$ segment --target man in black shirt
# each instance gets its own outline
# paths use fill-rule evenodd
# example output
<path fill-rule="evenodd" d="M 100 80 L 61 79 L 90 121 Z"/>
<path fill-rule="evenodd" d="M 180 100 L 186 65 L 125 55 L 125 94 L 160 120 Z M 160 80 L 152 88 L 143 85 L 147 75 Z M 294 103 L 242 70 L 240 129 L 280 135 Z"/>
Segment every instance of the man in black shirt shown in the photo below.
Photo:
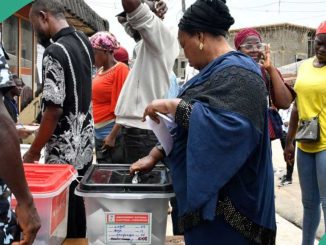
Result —
<path fill-rule="evenodd" d="M 5 94 L 4 99 L 4 103 L 6 107 L 9 114 L 15 123 L 17 123 L 18 119 L 18 105 L 15 99 L 15 97 L 19 97 L 21 94 L 21 93 L 23 86 L 23 82 L 20 78 L 15 75 L 12 76 L 12 77 L 16 86 L 13 87 Z"/>
<path fill-rule="evenodd" d="M 5 94 L 3 102 L 9 114 L 13 121 L 17 124 L 18 122 L 18 116 L 19 112 L 18 109 L 18 105 L 15 99 L 15 97 L 19 97 L 21 94 L 22 89 L 24 85 L 24 84 L 21 78 L 20 78 L 16 75 L 12 75 L 13 83 L 13 87 L 9 89 L 9 91 Z M 24 139 L 31 135 L 33 132 L 26 129 L 22 127 L 17 127 L 17 132 L 20 139 Z"/>
<path fill-rule="evenodd" d="M 94 59 L 92 49 L 87 37 L 68 25 L 64 14 L 65 10 L 61 0 L 35 0 L 30 11 L 30 18 L 35 32 L 38 38 L 39 43 L 46 47 L 43 58 L 42 69 L 43 92 L 42 97 L 42 111 L 43 113 L 39 131 L 30 149 L 24 156 L 24 162 L 33 162 L 39 160 L 41 148 L 45 147 L 45 163 L 54 163 L 71 164 L 78 170 L 79 175 L 83 175 L 92 161 L 93 145 L 93 127 L 91 109 L 91 93 L 92 67 Z M 70 187 L 68 222 L 68 226 L 67 237 L 84 237 L 86 230 L 86 223 L 83 199 L 74 194 L 74 189 L 78 182 L 73 182 Z"/>

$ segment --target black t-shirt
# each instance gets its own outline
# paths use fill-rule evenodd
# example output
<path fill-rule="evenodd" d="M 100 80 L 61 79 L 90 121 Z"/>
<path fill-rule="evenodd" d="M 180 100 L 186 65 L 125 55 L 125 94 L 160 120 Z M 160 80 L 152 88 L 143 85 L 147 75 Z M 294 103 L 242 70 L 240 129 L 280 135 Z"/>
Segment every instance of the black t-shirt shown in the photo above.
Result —
<path fill-rule="evenodd" d="M 71 27 L 63 29 L 55 35 L 52 39 L 54 43 L 47 47 L 44 53 L 42 67 L 43 84 L 42 107 L 43 113 L 48 105 L 53 105 L 63 108 L 63 113 L 53 134 L 45 148 L 45 161 L 48 163 L 67 163 L 72 164 L 77 170 L 81 169 L 92 161 L 93 145 L 93 122 L 91 110 L 92 65 L 94 62 L 94 58 L 92 49 L 88 39 L 85 35 L 77 31 Z"/>
<path fill-rule="evenodd" d="M 10 116 L 13 120 L 16 124 L 17 123 L 18 113 L 18 106 L 15 100 L 12 99 L 6 96 L 4 96 L 4 101 L 3 101 L 6 108 Z"/>

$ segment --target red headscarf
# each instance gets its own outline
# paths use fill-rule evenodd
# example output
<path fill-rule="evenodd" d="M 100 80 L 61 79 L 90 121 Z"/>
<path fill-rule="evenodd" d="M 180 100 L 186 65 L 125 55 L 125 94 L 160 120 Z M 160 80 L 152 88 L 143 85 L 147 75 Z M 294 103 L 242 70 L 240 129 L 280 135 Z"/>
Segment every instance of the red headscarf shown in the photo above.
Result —
<path fill-rule="evenodd" d="M 122 47 L 120 47 L 120 48 L 114 51 L 114 58 L 118 61 L 123 62 L 127 62 L 129 61 L 129 57 L 128 53 L 126 49 Z"/>
<path fill-rule="evenodd" d="M 240 30 L 235 36 L 234 40 L 234 44 L 237 50 L 239 50 L 240 46 L 246 38 L 250 36 L 254 36 L 258 37 L 261 42 L 262 40 L 261 36 L 259 32 L 253 28 L 247 28 Z"/>
<path fill-rule="evenodd" d="M 326 34 L 326 21 L 323 21 L 319 26 L 316 31 L 316 35 L 321 34 Z"/>

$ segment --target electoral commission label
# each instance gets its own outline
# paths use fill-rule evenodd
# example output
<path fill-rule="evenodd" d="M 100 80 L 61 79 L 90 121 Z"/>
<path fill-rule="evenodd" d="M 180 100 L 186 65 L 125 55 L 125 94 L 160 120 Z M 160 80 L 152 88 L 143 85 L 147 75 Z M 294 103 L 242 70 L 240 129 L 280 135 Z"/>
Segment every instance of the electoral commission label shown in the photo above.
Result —
<path fill-rule="evenodd" d="M 151 244 L 152 222 L 152 213 L 115 213 L 109 212 L 105 213 L 106 223 L 106 244 L 117 244 L 126 243 L 135 244 Z"/>
<path fill-rule="evenodd" d="M 9 17 L 19 10 L 23 7 L 32 2 L 32 0 L 0 0 L 0 22 L 2 22 Z"/>

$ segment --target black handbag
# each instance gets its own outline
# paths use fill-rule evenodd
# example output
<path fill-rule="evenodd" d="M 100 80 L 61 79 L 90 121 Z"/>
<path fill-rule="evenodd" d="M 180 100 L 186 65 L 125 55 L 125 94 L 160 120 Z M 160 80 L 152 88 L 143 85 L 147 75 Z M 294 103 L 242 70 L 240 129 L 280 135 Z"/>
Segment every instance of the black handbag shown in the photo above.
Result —
<path fill-rule="evenodd" d="M 307 143 L 311 143 L 318 142 L 320 139 L 320 132 L 319 117 L 319 113 L 317 116 L 307 120 L 299 120 L 298 127 L 295 137 L 295 140 L 301 142 Z"/>

